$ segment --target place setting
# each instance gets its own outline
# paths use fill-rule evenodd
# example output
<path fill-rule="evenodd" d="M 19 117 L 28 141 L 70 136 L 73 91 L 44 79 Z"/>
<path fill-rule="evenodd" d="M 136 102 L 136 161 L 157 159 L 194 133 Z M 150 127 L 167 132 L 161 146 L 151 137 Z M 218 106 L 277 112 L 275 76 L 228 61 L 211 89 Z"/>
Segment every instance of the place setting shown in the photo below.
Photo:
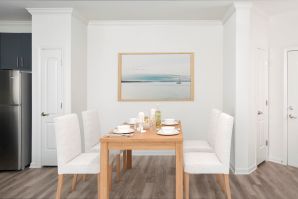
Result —
<path fill-rule="evenodd" d="M 180 121 L 176 119 L 172 118 L 166 118 L 162 120 L 161 119 L 161 112 L 158 108 L 156 109 L 155 109 L 151 108 L 149 116 L 146 116 L 144 112 L 138 112 L 137 117 L 133 117 L 126 120 L 124 123 L 117 126 L 109 132 L 110 133 L 105 136 L 109 137 L 113 137 L 122 136 L 130 137 L 134 135 L 135 133 L 139 133 L 142 134 L 148 132 L 155 133 L 158 135 L 165 136 L 178 135 L 180 132 L 180 128 L 176 126 L 179 125 Z"/>

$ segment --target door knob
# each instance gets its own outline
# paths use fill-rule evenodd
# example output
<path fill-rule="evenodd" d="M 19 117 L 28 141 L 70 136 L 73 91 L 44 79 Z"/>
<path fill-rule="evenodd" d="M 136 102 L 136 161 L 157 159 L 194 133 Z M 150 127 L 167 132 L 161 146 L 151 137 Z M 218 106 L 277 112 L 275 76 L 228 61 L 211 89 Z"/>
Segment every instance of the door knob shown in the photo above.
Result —
<path fill-rule="evenodd" d="M 258 111 L 257 114 L 260 115 L 264 113 L 262 111 Z"/>
<path fill-rule="evenodd" d="M 293 106 L 289 106 L 288 109 L 290 110 L 294 110 Z"/>
<path fill-rule="evenodd" d="M 291 115 L 293 114 L 289 114 L 289 118 L 292 119 L 296 119 L 298 117 Z"/>
<path fill-rule="evenodd" d="M 41 116 L 48 116 L 50 114 L 43 112 L 42 111 Z"/>

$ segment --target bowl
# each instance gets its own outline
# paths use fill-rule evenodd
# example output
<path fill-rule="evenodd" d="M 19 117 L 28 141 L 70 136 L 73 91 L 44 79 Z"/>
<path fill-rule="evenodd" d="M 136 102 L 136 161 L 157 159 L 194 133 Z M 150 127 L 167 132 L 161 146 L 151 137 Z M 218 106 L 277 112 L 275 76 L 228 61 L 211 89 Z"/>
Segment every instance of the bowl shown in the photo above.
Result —
<path fill-rule="evenodd" d="M 165 133 L 172 133 L 175 129 L 175 127 L 173 126 L 163 126 L 165 127 L 161 127 L 161 130 Z"/>
<path fill-rule="evenodd" d="M 168 124 L 172 124 L 176 122 L 176 120 L 172 118 L 166 118 L 168 119 L 164 119 L 164 123 Z"/>
<path fill-rule="evenodd" d="M 130 125 L 119 125 L 118 127 L 117 125 L 117 130 L 120 132 L 126 132 L 130 130 Z"/>

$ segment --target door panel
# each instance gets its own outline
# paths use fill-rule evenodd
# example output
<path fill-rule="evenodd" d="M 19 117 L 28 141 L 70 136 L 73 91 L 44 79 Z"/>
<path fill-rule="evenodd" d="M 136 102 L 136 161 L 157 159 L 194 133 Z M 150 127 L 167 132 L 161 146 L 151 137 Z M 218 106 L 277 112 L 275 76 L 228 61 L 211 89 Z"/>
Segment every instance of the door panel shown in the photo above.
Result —
<path fill-rule="evenodd" d="M 63 113 L 62 101 L 63 102 L 62 90 L 63 86 L 62 81 L 61 49 L 43 49 L 41 52 L 41 57 L 42 79 L 42 112 L 44 113 L 42 117 L 42 165 L 46 166 L 57 165 L 56 148 L 56 140 L 53 121 L 53 118 L 58 116 Z"/>
<path fill-rule="evenodd" d="M 268 96 L 268 72 L 267 53 L 265 50 L 261 49 L 257 49 L 256 52 L 256 74 L 257 72 L 256 79 L 256 102 L 257 110 L 256 108 L 257 120 L 257 164 L 264 162 L 267 158 L 268 149 L 267 145 L 268 135 L 268 106 L 267 102 Z"/>
<path fill-rule="evenodd" d="M 288 108 L 288 165 L 298 167 L 298 146 L 297 142 L 298 138 L 298 119 L 296 118 L 298 115 L 298 91 L 297 87 L 298 83 L 298 51 L 289 51 L 288 54 Z"/>

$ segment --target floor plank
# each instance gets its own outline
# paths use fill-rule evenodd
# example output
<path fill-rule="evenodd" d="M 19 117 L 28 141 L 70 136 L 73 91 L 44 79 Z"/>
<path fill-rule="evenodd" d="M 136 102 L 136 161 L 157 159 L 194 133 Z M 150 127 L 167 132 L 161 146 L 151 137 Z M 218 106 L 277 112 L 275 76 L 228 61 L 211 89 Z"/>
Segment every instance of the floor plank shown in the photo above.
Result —
<path fill-rule="evenodd" d="M 133 168 L 127 171 L 122 177 L 121 181 L 117 182 L 116 175 L 113 171 L 113 190 L 110 195 L 112 199 L 173 199 L 175 196 L 175 159 L 171 156 L 139 156 L 133 158 Z M 237 199 L 298 199 L 298 168 L 280 165 L 274 163 L 268 162 L 261 165 L 256 171 L 249 175 L 230 175 L 230 181 L 232 194 L 232 198 Z M 12 172 L 0 172 L 0 199 L 51 199 L 55 197 L 57 182 L 57 169 L 53 166 L 40 169 L 26 169 L 20 172 L 10 171 Z M 224 199 L 225 197 L 216 181 L 215 176 L 211 175 L 190 175 L 190 199 Z M 97 199 L 97 179 L 95 175 L 90 175 L 85 183 L 79 178 L 76 192 L 70 193 L 71 187 L 71 176 L 65 176 L 62 198 L 67 199 L 77 199 L 81 198 L 92 199 Z"/>

